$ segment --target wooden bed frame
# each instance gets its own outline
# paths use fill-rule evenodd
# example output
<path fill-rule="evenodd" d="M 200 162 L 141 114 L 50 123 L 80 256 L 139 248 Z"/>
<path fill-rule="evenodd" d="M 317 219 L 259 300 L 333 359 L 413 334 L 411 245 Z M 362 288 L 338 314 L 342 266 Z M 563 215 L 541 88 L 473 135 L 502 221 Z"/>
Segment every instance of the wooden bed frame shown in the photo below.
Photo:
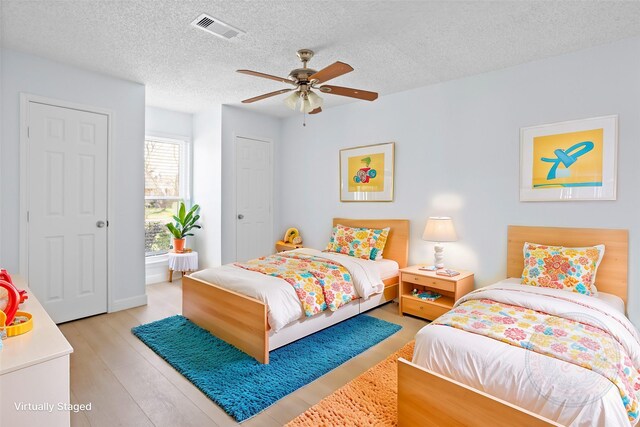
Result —
<path fill-rule="evenodd" d="M 206 329 L 219 338 L 238 348 L 262 363 L 269 363 L 269 327 L 267 317 L 267 305 L 256 299 L 226 289 L 222 286 L 187 276 L 182 279 L 183 297 L 182 314 L 193 322 Z M 395 260 L 401 269 L 407 266 L 408 256 L 409 221 L 394 219 L 355 219 L 333 218 L 333 226 L 340 224 L 353 227 L 382 228 L 391 227 L 384 251 L 384 258 Z M 386 302 L 398 297 L 398 276 L 385 280 L 385 289 L 382 301 Z"/>
<path fill-rule="evenodd" d="M 452 426 L 473 425 L 478 427 L 523 425 L 532 426 L 558 426 L 559 424 L 517 406 L 400 358 L 398 362 L 398 426 Z M 605 254 L 597 272 L 597 286 L 599 291 L 617 295 L 627 303 L 628 238 L 628 230 L 515 226 L 509 226 L 508 231 L 507 264 L 507 277 L 520 277 L 523 269 L 523 246 L 525 242 L 573 247 L 591 246 L 599 244 L 605 244 Z"/>

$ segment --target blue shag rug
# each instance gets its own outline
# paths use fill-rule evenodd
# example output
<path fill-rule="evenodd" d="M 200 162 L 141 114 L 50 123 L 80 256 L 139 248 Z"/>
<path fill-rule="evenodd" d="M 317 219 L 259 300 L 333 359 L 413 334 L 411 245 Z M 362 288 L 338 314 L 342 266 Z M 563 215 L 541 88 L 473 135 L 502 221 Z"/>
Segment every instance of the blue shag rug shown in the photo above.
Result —
<path fill-rule="evenodd" d="M 360 315 L 270 352 L 270 364 L 264 365 L 234 347 L 219 339 L 182 316 L 177 315 L 132 328 L 132 333 L 136 336 L 239 422 L 249 419 L 288 394 L 307 384 L 400 330 L 402 326 L 365 315 Z"/>

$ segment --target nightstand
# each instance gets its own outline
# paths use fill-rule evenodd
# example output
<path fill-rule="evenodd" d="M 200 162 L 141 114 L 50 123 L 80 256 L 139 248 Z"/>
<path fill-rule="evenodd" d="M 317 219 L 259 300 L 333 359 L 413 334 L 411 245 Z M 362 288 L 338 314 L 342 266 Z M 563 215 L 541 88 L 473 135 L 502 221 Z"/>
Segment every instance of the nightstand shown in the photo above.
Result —
<path fill-rule="evenodd" d="M 287 251 L 300 248 L 303 248 L 303 245 L 301 244 L 286 243 L 281 240 L 276 242 L 275 246 L 276 252 L 280 252 Z"/>
<path fill-rule="evenodd" d="M 420 266 L 412 266 L 400 270 L 400 298 L 399 311 L 401 315 L 408 314 L 429 320 L 433 320 L 451 309 L 456 301 L 464 295 L 472 291 L 474 287 L 474 274 L 470 272 L 457 270 L 461 274 L 451 277 L 438 275 L 433 271 L 418 270 Z M 420 292 L 427 290 L 439 293 L 443 296 L 433 301 L 424 300 L 412 295 L 412 289 L 416 289 Z"/>

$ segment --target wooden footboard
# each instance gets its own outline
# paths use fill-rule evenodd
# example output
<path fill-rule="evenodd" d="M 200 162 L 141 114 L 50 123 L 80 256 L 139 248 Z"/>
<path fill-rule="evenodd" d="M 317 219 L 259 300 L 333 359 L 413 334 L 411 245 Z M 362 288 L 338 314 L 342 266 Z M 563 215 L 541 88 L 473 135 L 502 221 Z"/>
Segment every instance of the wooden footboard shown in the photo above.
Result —
<path fill-rule="evenodd" d="M 508 427 L 519 425 L 532 427 L 545 426 L 561 426 L 559 424 L 483 392 L 423 368 L 400 357 L 398 361 L 398 427 L 413 426 L 445 426 Z"/>
<path fill-rule="evenodd" d="M 182 280 L 183 295 L 182 314 L 191 321 L 208 330 L 217 337 L 238 348 L 262 363 L 269 364 L 269 354 L 267 308 L 265 304 L 257 300 L 189 276 L 185 276 Z"/>

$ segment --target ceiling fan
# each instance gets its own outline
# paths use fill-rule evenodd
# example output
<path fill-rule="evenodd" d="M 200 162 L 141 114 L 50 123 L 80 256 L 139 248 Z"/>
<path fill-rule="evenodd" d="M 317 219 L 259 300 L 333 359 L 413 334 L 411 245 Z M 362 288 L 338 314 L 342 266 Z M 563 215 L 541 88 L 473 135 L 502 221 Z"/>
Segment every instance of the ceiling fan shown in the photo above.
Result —
<path fill-rule="evenodd" d="M 378 98 L 378 93 L 357 89 L 328 85 L 319 86 L 327 81 L 353 71 L 352 67 L 345 63 L 338 61 L 319 71 L 306 67 L 308 63 L 315 54 L 311 49 L 299 49 L 297 54 L 304 67 L 292 70 L 287 78 L 279 77 L 250 70 L 236 70 L 240 73 L 270 79 L 294 86 L 293 88 L 282 89 L 244 100 L 241 103 L 250 103 L 288 92 L 295 91 L 284 100 L 287 106 L 294 110 L 298 108 L 305 113 L 316 114 L 322 111 L 323 99 L 312 90 L 319 91 L 323 93 L 350 97 L 369 101 L 373 101 Z"/>

